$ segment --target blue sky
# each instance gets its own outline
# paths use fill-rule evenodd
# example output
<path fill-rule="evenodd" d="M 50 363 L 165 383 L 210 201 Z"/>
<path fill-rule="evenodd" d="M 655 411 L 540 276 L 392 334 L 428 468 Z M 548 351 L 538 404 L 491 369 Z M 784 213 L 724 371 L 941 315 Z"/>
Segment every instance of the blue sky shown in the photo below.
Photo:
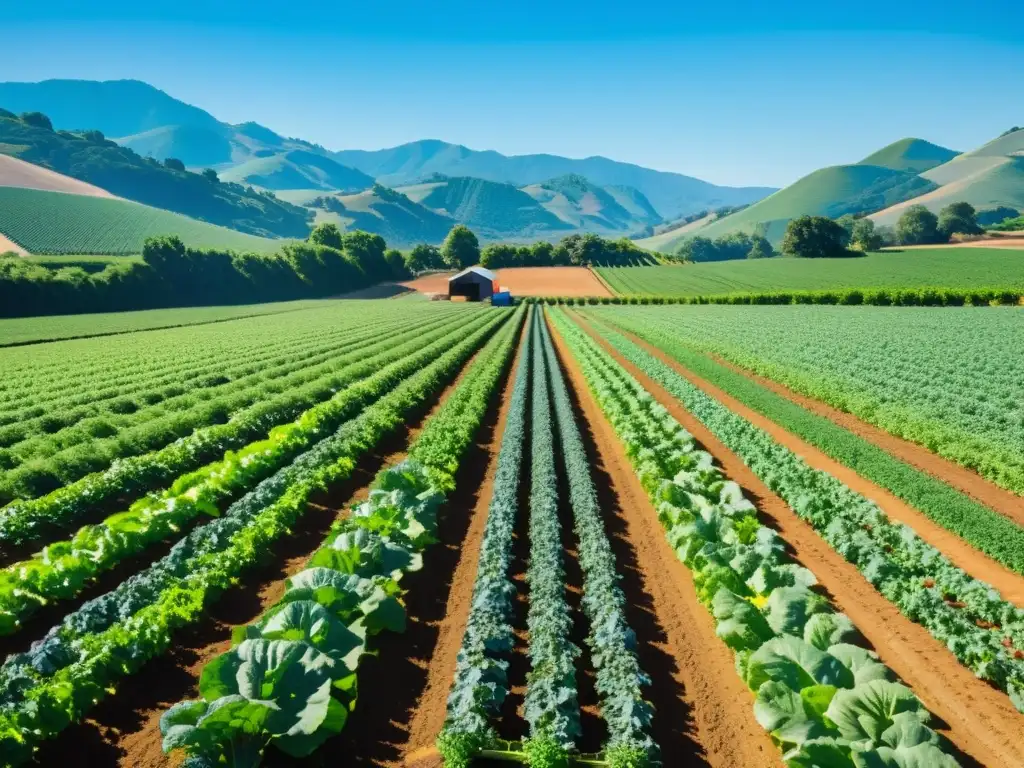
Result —
<path fill-rule="evenodd" d="M 39 4 L 17 3 L 5 10 L 5 37 L 18 43 L 0 65 L 0 80 L 36 80 L 54 77 L 142 79 L 229 122 L 256 120 L 282 133 L 312 140 L 331 148 L 378 148 L 421 138 L 437 138 L 512 154 L 543 152 L 579 157 L 597 154 L 726 184 L 783 185 L 822 165 L 855 161 L 893 140 L 913 134 L 957 149 L 971 149 L 1023 120 L 1024 32 L 1016 2 L 935 3 L 868 0 L 858 3 L 707 2 L 702 5 L 610 2 L 404 2 L 322 3 L 208 2 L 83 3 L 58 0 Z"/>

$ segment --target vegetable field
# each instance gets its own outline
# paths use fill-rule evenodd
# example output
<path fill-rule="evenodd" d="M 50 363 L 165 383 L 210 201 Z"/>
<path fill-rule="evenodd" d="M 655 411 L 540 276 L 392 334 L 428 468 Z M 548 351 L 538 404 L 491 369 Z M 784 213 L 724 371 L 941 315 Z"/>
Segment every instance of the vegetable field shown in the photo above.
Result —
<path fill-rule="evenodd" d="M 54 328 L 11 330 L 16 346 L 0 347 L 0 604 L 0 764 L 221 767 L 357 765 L 465 768 L 510 763 L 544 768 L 677 766 L 909 768 L 1024 764 L 1024 512 L 1014 513 L 1013 454 L 1018 450 L 1020 357 L 1008 353 L 1019 317 L 1014 309 L 660 306 L 500 308 L 459 303 L 364 299 L 155 317 L 76 318 Z M 810 399 L 894 432 L 890 412 L 921 431 L 899 437 L 972 478 L 976 488 L 918 467 L 810 407 Z"/>

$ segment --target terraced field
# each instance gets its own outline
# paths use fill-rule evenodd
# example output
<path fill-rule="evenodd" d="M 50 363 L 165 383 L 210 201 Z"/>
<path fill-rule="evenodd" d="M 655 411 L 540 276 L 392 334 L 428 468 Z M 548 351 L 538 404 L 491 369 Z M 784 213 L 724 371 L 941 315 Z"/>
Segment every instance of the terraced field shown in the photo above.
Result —
<path fill-rule="evenodd" d="M 102 320 L 105 335 L 0 348 L 0 462 L 0 645 L 0 763 L 5 765 L 234 766 L 482 766 L 508 762 L 537 766 L 894 767 L 1024 765 L 1024 539 L 1019 497 L 925 441 L 881 443 L 876 425 L 773 379 L 768 363 L 870 394 L 995 444 L 1013 431 L 1016 363 L 985 367 L 1019 320 L 1012 309 L 664 307 L 494 308 L 463 303 L 371 300 L 326 302 L 257 316 L 211 317 L 183 327 L 147 327 L 148 319 Z M 762 375 L 750 373 L 740 353 L 765 360 Z M 925 352 L 940 333 L 942 355 Z"/>

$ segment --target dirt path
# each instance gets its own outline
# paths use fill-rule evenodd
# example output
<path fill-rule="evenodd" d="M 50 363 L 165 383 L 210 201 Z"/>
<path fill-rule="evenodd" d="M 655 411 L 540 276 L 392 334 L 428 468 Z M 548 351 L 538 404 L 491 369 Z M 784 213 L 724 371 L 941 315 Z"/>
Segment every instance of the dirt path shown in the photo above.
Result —
<path fill-rule="evenodd" d="M 716 636 L 712 617 L 698 602 L 690 571 L 677 559 L 618 438 L 589 391 L 576 361 L 571 357 L 554 327 L 550 329 L 578 405 L 578 423 L 591 455 L 593 474 L 621 573 L 628 606 L 627 618 L 637 634 L 640 662 L 654 683 L 646 692 L 656 709 L 652 730 L 668 765 L 703 765 L 725 768 L 754 768 L 782 765 L 779 753 L 753 717 L 753 697 L 736 674 L 731 652 Z"/>
<path fill-rule="evenodd" d="M 368 766 L 400 766 L 413 759 L 417 765 L 441 765 L 432 745 L 445 720 L 447 698 L 466 624 L 502 437 L 510 408 L 514 376 L 510 374 L 519 355 L 518 349 L 503 383 L 492 398 L 492 404 L 475 441 L 457 473 L 456 488 L 443 509 L 439 522 L 440 543 L 426 551 L 423 570 L 404 578 L 408 619 L 406 633 L 380 635 L 373 644 L 378 656 L 365 659 L 360 668 L 359 685 L 363 694 L 343 733 L 316 752 L 316 763 Z M 384 690 L 388 695 L 373 695 Z"/>
<path fill-rule="evenodd" d="M 272 564 L 244 575 L 240 584 L 211 605 L 203 621 L 177 634 L 170 651 L 146 664 L 140 672 L 124 681 L 117 694 L 101 702 L 86 721 L 71 726 L 41 748 L 36 760 L 42 765 L 75 764 L 118 766 L 122 768 L 162 768 L 179 765 L 185 757 L 180 751 L 168 756 L 162 752 L 159 719 L 169 706 L 185 698 L 198 698 L 198 679 L 204 664 L 230 648 L 232 628 L 252 622 L 284 594 L 286 579 L 304 569 L 310 555 L 319 547 L 334 521 L 345 515 L 350 507 L 367 497 L 370 484 L 380 469 L 400 460 L 430 415 L 437 411 L 464 376 L 479 349 L 449 386 L 410 417 L 406 426 L 385 438 L 359 461 L 348 480 L 314 497 L 291 536 L 277 543 Z"/>
<path fill-rule="evenodd" d="M 1024 766 L 1024 742 L 1018 737 L 1024 724 L 1024 717 L 1014 709 L 1007 696 L 978 679 L 923 628 L 903 616 L 895 606 L 880 596 L 854 567 L 833 550 L 736 456 L 675 400 L 671 394 L 628 362 L 583 321 L 579 324 L 653 395 L 695 438 L 702 448 L 710 452 L 728 477 L 738 483 L 756 505 L 764 523 L 777 529 L 790 546 L 797 561 L 812 571 L 839 610 L 847 614 L 881 658 L 908 685 L 940 721 L 934 724 L 961 753 L 959 759 L 963 766 Z"/>
<path fill-rule="evenodd" d="M 862 477 L 851 469 L 834 460 L 821 451 L 740 402 L 710 382 L 700 377 L 644 340 L 626 331 L 621 331 L 625 336 L 672 368 L 704 392 L 769 434 L 778 442 L 801 457 L 811 467 L 829 473 L 853 490 L 877 504 L 889 518 L 907 524 L 925 541 L 940 550 L 956 565 L 975 578 L 988 583 L 999 591 L 1004 599 L 1020 607 L 1024 607 L 1024 576 L 1017 574 L 976 549 L 955 534 L 933 522 L 927 517 L 887 490 Z"/>
<path fill-rule="evenodd" d="M 906 463 L 949 485 L 980 503 L 1009 518 L 1020 525 L 1024 525 L 1024 498 L 998 486 L 969 469 L 933 453 L 923 446 L 893 435 L 882 429 L 866 422 L 854 415 L 797 392 L 780 383 L 743 368 L 717 355 L 708 354 L 718 363 L 752 380 L 775 393 L 867 440 Z"/>

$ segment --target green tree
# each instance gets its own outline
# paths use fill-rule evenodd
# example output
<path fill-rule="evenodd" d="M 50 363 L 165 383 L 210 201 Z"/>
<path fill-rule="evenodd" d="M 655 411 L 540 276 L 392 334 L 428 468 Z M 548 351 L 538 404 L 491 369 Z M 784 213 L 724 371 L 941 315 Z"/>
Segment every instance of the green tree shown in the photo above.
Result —
<path fill-rule="evenodd" d="M 460 224 L 453 227 L 445 239 L 441 249 L 442 257 L 446 265 L 454 269 L 460 270 L 478 263 L 480 259 L 480 249 L 479 242 L 475 234 L 465 225 Z"/>
<path fill-rule="evenodd" d="M 977 221 L 976 209 L 969 203 L 961 201 L 948 205 L 941 210 L 938 219 L 938 229 L 941 236 L 947 240 L 955 234 L 977 235 L 983 232 Z"/>
<path fill-rule="evenodd" d="M 841 257 L 850 255 L 844 244 L 847 237 L 846 230 L 835 221 L 827 217 L 817 216 L 801 216 L 789 222 L 781 244 L 781 251 L 788 256 L 802 258 L 828 258 Z"/>
<path fill-rule="evenodd" d="M 202 171 L 202 177 L 208 181 L 215 184 L 219 182 L 219 177 L 216 171 L 212 168 L 208 168 Z"/>
<path fill-rule="evenodd" d="M 919 204 L 908 207 L 898 220 L 896 227 L 896 236 L 900 244 L 909 245 L 930 244 L 938 242 L 941 238 L 938 228 L 938 218 L 924 206 Z"/>
<path fill-rule="evenodd" d="M 412 275 L 407 267 L 405 259 L 400 251 L 396 249 L 388 249 L 384 255 L 384 259 L 387 264 L 392 278 L 396 280 L 405 280 L 411 278 Z"/>
<path fill-rule="evenodd" d="M 882 247 L 883 243 L 882 233 L 876 230 L 875 224 L 872 220 L 865 218 L 856 219 L 852 229 L 850 246 L 863 252 L 876 251 Z"/>
<path fill-rule="evenodd" d="M 41 112 L 35 111 L 23 113 L 20 117 L 21 121 L 26 124 L 34 127 L 41 128 L 46 130 L 53 131 L 53 126 L 51 121 L 48 116 Z"/>
<path fill-rule="evenodd" d="M 309 242 L 339 250 L 344 248 L 343 238 L 342 234 L 337 225 L 333 223 L 326 222 L 318 225 L 313 229 L 308 238 Z"/>
<path fill-rule="evenodd" d="M 544 241 L 539 241 L 533 244 L 531 251 L 532 251 L 530 261 L 533 266 L 550 266 L 554 265 L 554 254 L 555 248 L 550 242 Z"/>
<path fill-rule="evenodd" d="M 480 258 L 480 265 L 489 269 L 496 269 L 519 266 L 519 251 L 516 246 L 502 243 L 492 243 L 485 247 L 481 253 Z"/>
<path fill-rule="evenodd" d="M 854 230 L 857 222 L 860 220 L 852 214 L 845 214 L 836 219 L 836 223 L 842 227 L 846 235 L 843 245 L 848 248 L 854 240 Z"/>
<path fill-rule="evenodd" d="M 169 169 L 184 172 L 186 169 L 184 163 L 179 159 L 168 157 L 163 162 L 164 166 Z"/>
<path fill-rule="evenodd" d="M 411 250 L 406 258 L 406 265 L 413 274 L 429 270 L 438 270 L 443 269 L 445 265 L 439 248 L 433 245 L 422 243 L 417 245 Z"/>
<path fill-rule="evenodd" d="M 746 256 L 747 259 L 751 259 L 772 258 L 774 254 L 769 242 L 763 238 L 756 238 Z"/>

